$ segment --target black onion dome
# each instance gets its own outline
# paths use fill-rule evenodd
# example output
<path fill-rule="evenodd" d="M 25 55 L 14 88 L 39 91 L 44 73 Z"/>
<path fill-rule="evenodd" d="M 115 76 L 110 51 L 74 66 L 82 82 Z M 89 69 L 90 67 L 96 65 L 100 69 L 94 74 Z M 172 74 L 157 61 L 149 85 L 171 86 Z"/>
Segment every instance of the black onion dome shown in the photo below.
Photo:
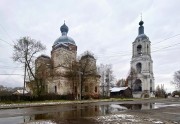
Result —
<path fill-rule="evenodd" d="M 60 27 L 60 31 L 63 32 L 69 33 L 68 32 L 69 28 L 67 27 L 65 23 Z"/>
<path fill-rule="evenodd" d="M 140 27 L 141 26 L 145 23 L 141 20 L 140 22 L 139 22 Z"/>

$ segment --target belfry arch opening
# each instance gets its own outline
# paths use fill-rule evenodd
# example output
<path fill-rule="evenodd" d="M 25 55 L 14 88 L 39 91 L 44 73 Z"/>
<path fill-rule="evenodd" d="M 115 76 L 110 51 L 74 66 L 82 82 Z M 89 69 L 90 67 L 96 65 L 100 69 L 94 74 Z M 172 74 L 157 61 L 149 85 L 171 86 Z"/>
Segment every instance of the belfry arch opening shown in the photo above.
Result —
<path fill-rule="evenodd" d="M 133 85 L 133 89 L 132 87 L 133 91 L 142 91 L 142 81 L 140 79 L 136 79 Z"/>
<path fill-rule="evenodd" d="M 137 63 L 136 66 L 137 73 L 141 73 L 142 69 L 142 64 L 141 63 Z"/>
<path fill-rule="evenodd" d="M 139 45 L 137 47 L 137 53 L 138 55 L 142 55 L 142 47 L 143 46 Z"/>

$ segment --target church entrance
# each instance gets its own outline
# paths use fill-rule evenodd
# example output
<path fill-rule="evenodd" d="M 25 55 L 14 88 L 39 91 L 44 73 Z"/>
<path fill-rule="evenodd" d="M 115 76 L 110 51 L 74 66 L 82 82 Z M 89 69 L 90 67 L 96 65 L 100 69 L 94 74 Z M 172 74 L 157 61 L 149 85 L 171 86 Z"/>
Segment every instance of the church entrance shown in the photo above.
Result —
<path fill-rule="evenodd" d="M 142 91 L 142 81 L 140 79 L 136 79 L 133 85 L 133 91 Z"/>

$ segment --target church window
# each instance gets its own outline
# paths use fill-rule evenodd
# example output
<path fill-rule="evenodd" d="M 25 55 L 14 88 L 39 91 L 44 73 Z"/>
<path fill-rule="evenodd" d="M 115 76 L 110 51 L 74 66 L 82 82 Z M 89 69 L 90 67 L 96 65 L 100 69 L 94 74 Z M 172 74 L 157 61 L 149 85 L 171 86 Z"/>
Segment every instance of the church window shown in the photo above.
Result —
<path fill-rule="evenodd" d="M 77 93 L 77 87 L 75 85 L 75 93 Z"/>
<path fill-rule="evenodd" d="M 95 86 L 95 92 L 97 92 L 97 86 Z"/>
<path fill-rule="evenodd" d="M 149 53 L 149 46 L 147 44 L 147 53 Z"/>
<path fill-rule="evenodd" d="M 137 53 L 138 55 L 142 55 L 142 47 L 143 46 L 139 45 L 137 47 Z"/>
<path fill-rule="evenodd" d="M 98 109 L 96 105 L 95 107 L 95 111 L 96 113 Z"/>
<path fill-rule="evenodd" d="M 55 86 L 55 93 L 57 93 L 57 86 Z"/>
<path fill-rule="evenodd" d="M 141 63 L 137 63 L 136 66 L 137 73 L 141 73 L 142 69 L 142 64 Z"/>
<path fill-rule="evenodd" d="M 88 92 L 88 86 L 85 86 L 85 92 Z"/>
<path fill-rule="evenodd" d="M 152 80 L 150 78 L 150 92 L 152 92 Z"/>
<path fill-rule="evenodd" d="M 48 85 L 45 85 L 45 91 L 48 92 Z"/>

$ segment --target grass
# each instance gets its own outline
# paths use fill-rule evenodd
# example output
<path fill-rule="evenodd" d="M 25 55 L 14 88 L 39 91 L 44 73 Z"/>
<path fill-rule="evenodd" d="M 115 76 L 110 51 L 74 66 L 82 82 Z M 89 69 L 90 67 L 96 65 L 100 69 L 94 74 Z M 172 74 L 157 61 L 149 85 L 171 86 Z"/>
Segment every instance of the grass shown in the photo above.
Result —
<path fill-rule="evenodd" d="M 39 103 L 48 103 L 46 104 L 51 103 L 63 103 L 67 102 L 72 103 L 84 103 L 88 102 L 86 103 L 91 102 L 103 102 L 104 100 L 104 102 L 108 101 L 106 102 L 111 101 L 128 101 L 139 100 L 143 100 L 140 98 L 110 98 L 108 99 L 100 99 L 86 100 L 52 100 L 38 101 L 0 101 L 0 104 L 24 104 Z"/>

